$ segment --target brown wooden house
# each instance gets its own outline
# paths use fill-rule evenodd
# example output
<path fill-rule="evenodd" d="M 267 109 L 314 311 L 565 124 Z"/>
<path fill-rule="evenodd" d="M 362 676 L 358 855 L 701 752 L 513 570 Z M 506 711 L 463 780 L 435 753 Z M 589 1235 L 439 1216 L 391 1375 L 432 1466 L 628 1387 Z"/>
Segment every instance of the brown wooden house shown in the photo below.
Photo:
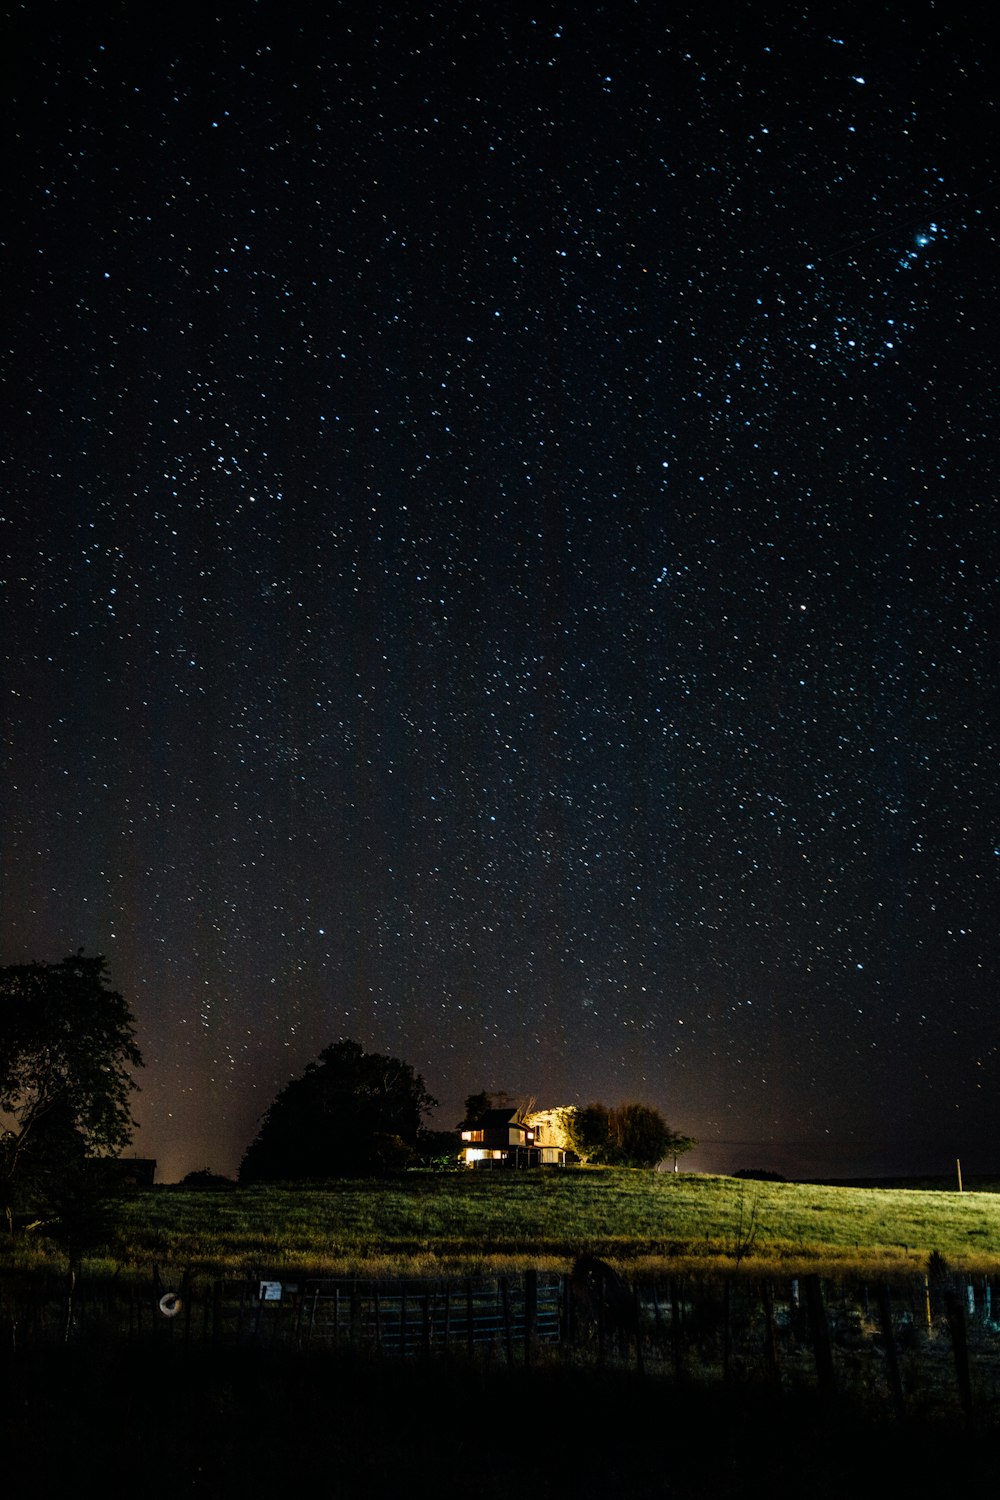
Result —
<path fill-rule="evenodd" d="M 488 1110 L 477 1124 L 464 1128 L 461 1132 L 465 1165 L 476 1167 L 525 1167 L 539 1165 L 538 1153 L 534 1140 L 534 1130 L 517 1118 L 518 1110 L 512 1107 Z"/>
<path fill-rule="evenodd" d="M 517 1107 L 488 1110 L 476 1124 L 461 1129 L 464 1165 L 476 1168 L 508 1167 L 512 1168 L 535 1167 L 545 1165 L 565 1165 L 578 1159 L 562 1143 L 548 1137 L 544 1121 L 540 1130 L 535 1123 L 535 1117 L 519 1120 Z"/>

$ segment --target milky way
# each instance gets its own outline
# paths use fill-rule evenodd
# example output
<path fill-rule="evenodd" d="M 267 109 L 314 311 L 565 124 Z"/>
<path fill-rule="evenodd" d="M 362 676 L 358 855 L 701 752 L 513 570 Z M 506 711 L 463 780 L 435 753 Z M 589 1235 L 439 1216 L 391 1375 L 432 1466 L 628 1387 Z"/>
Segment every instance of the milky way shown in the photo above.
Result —
<path fill-rule="evenodd" d="M 701 1141 L 691 1166 L 826 1175 L 996 1167 L 998 817 L 995 89 L 982 7 L 892 6 L 826 30 L 810 9 L 765 4 L 724 25 L 700 7 L 373 4 L 306 19 L 268 3 L 218 8 L 190 28 L 144 7 L 31 5 L 10 44 L 5 320 L 13 422 L 0 515 L 4 732 L 0 962 L 99 950 L 136 1012 L 145 1059 L 136 1146 L 170 1179 L 193 1167 L 233 1171 L 274 1091 L 340 1035 L 407 1058 L 442 1102 L 434 1124 L 454 1125 L 465 1093 L 493 1086 L 549 1104 L 643 1098 Z"/>

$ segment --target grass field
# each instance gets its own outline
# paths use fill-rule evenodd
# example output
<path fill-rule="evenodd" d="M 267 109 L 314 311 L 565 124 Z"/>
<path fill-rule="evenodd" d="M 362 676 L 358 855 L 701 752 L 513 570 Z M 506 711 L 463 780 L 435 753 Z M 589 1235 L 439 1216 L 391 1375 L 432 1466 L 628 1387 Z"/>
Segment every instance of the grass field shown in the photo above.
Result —
<path fill-rule="evenodd" d="M 527 1489 L 538 1500 L 594 1500 L 610 1494 L 641 1500 L 732 1500 L 760 1490 L 774 1499 L 880 1496 L 901 1488 L 915 1494 L 972 1490 L 992 1468 L 1000 1410 L 989 1325 L 972 1325 L 975 1425 L 961 1416 L 948 1333 L 899 1323 L 907 1409 L 892 1413 L 877 1335 L 837 1348 L 839 1389 L 833 1402 L 818 1390 L 809 1336 L 793 1328 L 780 1339 L 781 1383 L 767 1383 L 750 1317 L 762 1276 L 913 1273 L 937 1250 L 956 1271 L 1000 1272 L 1000 1193 L 741 1182 L 732 1178 L 576 1169 L 568 1171 L 411 1174 L 390 1181 L 226 1190 L 149 1189 L 118 1205 L 109 1237 L 82 1268 L 87 1281 L 148 1284 L 151 1269 L 189 1268 L 195 1278 L 252 1277 L 271 1271 L 301 1275 L 440 1276 L 533 1267 L 565 1271 L 583 1249 L 611 1258 L 630 1275 L 740 1270 L 737 1283 L 694 1275 L 690 1282 L 714 1288 L 714 1299 L 685 1307 L 678 1350 L 648 1334 L 645 1369 L 594 1366 L 572 1343 L 555 1359 L 508 1367 L 499 1355 L 479 1361 L 372 1358 L 361 1349 L 296 1347 L 244 1332 L 234 1345 L 198 1332 L 209 1297 L 196 1302 L 190 1344 L 182 1320 L 149 1322 L 120 1339 L 81 1315 L 73 1339 L 28 1337 L 41 1316 L 29 1277 L 9 1276 L 13 1291 L 0 1341 L 0 1376 L 17 1395 L 0 1416 L 0 1440 L 9 1473 L 31 1475 L 34 1495 L 62 1495 L 86 1472 L 100 1473 L 105 1495 L 132 1494 L 139 1473 L 146 1495 L 243 1496 L 279 1486 L 361 1496 L 496 1497 Z M 30 1233 L 0 1240 L 0 1269 L 51 1270 L 65 1265 L 56 1246 Z M 730 1377 L 719 1374 L 722 1345 L 731 1354 Z"/>
<path fill-rule="evenodd" d="M 1000 1194 L 746 1182 L 730 1178 L 606 1169 L 518 1172 L 411 1173 L 386 1181 L 344 1181 L 288 1187 L 191 1190 L 165 1186 L 144 1191 L 121 1204 L 106 1243 L 93 1248 L 92 1269 L 148 1271 L 150 1263 L 187 1267 L 198 1274 L 243 1276 L 276 1267 L 302 1275 L 440 1275 L 528 1267 L 561 1270 L 585 1249 L 635 1270 L 748 1267 L 794 1275 L 803 1270 L 903 1272 L 921 1268 L 935 1249 L 956 1269 L 985 1272 L 1000 1268 Z M 0 1268 L 57 1259 L 57 1251 L 23 1235 L 0 1250 Z"/>

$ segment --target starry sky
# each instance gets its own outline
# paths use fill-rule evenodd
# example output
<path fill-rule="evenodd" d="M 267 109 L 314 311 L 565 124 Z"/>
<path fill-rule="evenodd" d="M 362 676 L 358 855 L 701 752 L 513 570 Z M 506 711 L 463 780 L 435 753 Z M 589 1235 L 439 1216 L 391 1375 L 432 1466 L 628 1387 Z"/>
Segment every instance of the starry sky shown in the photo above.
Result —
<path fill-rule="evenodd" d="M 467 1092 L 497 1087 L 546 1105 L 641 1098 L 700 1141 L 689 1166 L 839 1176 L 997 1169 L 999 799 L 997 792 L 997 95 L 987 6 L 637 3 L 245 3 L 183 8 L 36 3 L 7 7 L 4 344 L 9 430 L 0 503 L 2 717 L 0 963 L 101 951 L 135 1012 L 144 1060 L 135 1147 L 169 1181 L 196 1167 L 233 1172 L 276 1090 L 341 1035 L 410 1061 L 442 1104 L 430 1123 L 451 1128 Z"/>

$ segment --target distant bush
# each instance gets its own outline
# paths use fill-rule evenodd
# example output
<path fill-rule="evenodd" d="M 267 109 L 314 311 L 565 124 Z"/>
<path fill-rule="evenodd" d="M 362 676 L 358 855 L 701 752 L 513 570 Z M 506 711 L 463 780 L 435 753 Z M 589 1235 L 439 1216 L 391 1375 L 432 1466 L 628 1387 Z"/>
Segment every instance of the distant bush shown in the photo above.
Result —
<path fill-rule="evenodd" d="M 181 1186 L 189 1188 L 235 1188 L 236 1184 L 234 1180 L 221 1174 L 214 1173 L 208 1167 L 189 1172 L 182 1180 Z"/>
<path fill-rule="evenodd" d="M 781 1174 L 768 1169 L 758 1168 L 742 1168 L 732 1174 L 734 1178 L 745 1180 L 771 1182 L 784 1182 L 788 1180 Z"/>
<path fill-rule="evenodd" d="M 435 1131 L 423 1128 L 418 1137 L 416 1148 L 420 1164 L 424 1167 L 439 1171 L 448 1170 L 458 1170 L 461 1166 L 461 1139 L 458 1131 Z"/>

